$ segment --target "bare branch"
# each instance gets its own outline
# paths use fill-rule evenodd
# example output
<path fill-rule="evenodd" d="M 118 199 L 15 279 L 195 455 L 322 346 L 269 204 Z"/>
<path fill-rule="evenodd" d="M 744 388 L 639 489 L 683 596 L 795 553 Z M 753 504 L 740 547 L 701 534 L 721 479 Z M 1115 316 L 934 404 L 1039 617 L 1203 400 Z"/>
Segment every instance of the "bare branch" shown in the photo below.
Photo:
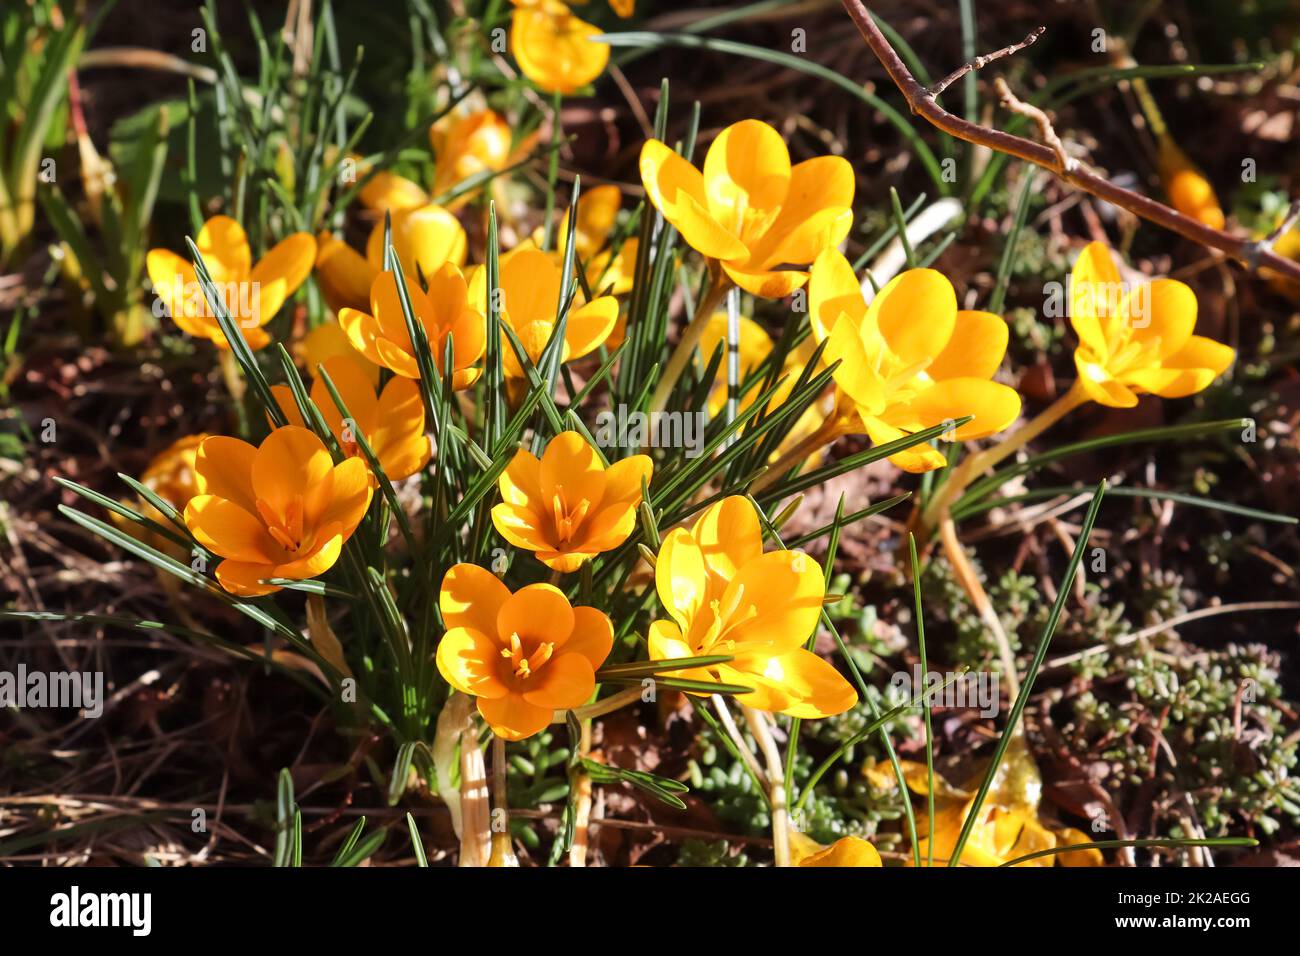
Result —
<path fill-rule="evenodd" d="M 1058 171 L 1064 173 L 1073 171 L 1078 165 L 1077 160 L 1069 156 L 1063 143 L 1056 132 L 1048 115 L 1041 109 L 1018 99 L 1001 76 L 995 78 L 994 84 L 1003 106 L 1014 113 L 1024 116 L 1034 122 L 1043 140 L 1056 154 L 1059 164 Z"/>
<path fill-rule="evenodd" d="M 1252 240 L 1209 227 L 1151 198 L 1121 187 L 1089 171 L 1081 163 L 1065 170 L 1057 152 L 1050 146 L 967 121 L 943 109 L 911 73 L 876 25 L 862 0 L 841 0 L 867 43 L 909 103 L 912 112 L 954 137 L 1007 154 L 1050 170 L 1064 182 L 1204 246 L 1218 250 L 1243 263 L 1252 270 L 1263 267 L 1300 282 L 1300 264 L 1280 255 Z"/>
<path fill-rule="evenodd" d="M 989 54 L 976 57 L 963 65 L 927 90 L 928 95 L 933 99 L 938 97 L 951 85 L 967 73 L 978 70 L 997 60 L 1014 54 L 1035 42 L 1047 30 L 1044 25 L 1033 30 L 1022 42 L 1008 46 Z"/>

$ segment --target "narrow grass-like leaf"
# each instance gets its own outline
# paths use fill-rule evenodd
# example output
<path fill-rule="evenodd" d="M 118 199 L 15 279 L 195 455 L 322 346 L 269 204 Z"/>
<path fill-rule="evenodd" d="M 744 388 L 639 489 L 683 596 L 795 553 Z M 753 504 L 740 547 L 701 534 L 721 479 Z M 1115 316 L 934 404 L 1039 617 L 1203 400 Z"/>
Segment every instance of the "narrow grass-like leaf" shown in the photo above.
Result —
<path fill-rule="evenodd" d="M 951 853 L 948 865 L 953 867 L 959 860 L 984 802 L 992 786 L 1003 757 L 1016 731 L 1017 725 L 1025 707 L 1068 597 L 1073 591 L 1072 586 L 1107 487 L 1104 479 L 1097 487 L 1065 573 L 1057 587 L 1057 595 L 1041 636 L 1034 656 L 1028 668 L 982 783 L 969 809 L 958 839 Z"/>

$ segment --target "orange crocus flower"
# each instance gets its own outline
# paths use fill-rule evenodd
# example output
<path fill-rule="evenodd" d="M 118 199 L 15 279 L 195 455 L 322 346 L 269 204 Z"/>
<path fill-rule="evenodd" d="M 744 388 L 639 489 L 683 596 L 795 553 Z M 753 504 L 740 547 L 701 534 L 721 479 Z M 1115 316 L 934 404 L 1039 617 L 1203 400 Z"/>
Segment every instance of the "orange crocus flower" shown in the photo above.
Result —
<path fill-rule="evenodd" d="M 199 493 L 185 506 L 184 520 L 198 544 L 224 559 L 216 568 L 216 578 L 226 591 L 243 596 L 265 595 L 280 588 L 262 582 L 274 578 L 302 580 L 316 577 L 332 567 L 369 507 L 372 493 L 366 463 L 354 457 L 336 465 L 316 434 L 298 426 L 285 426 L 270 433 L 258 448 L 235 438 L 214 435 L 202 441 L 194 463 Z"/>
<path fill-rule="evenodd" d="M 448 337 L 453 341 L 453 388 L 462 389 L 472 386 L 482 372 L 473 365 L 485 354 L 486 328 L 484 314 L 470 303 L 466 281 L 458 268 L 450 262 L 428 276 L 428 292 L 422 291 L 410 275 L 406 275 L 406 287 L 415 318 L 423 326 L 437 371 L 443 374 Z M 370 309 L 369 313 L 346 307 L 339 312 L 339 322 L 353 346 L 369 360 L 407 378 L 420 378 L 420 370 L 399 298 L 395 273 L 381 272 L 373 281 L 370 291 Z"/>
<path fill-rule="evenodd" d="M 263 349 L 271 340 L 263 328 L 309 276 L 317 252 L 315 239 L 308 233 L 294 233 L 274 246 L 254 266 L 247 236 L 240 224 L 228 216 L 214 216 L 203 225 L 196 242 L 214 284 L 251 349 Z M 180 329 L 192 335 L 207 338 L 221 348 L 230 347 L 198 283 L 193 264 L 167 249 L 151 249 L 146 256 L 146 268 L 155 291 Z"/>
<path fill-rule="evenodd" d="M 479 712 L 497 735 L 515 741 L 538 733 L 551 722 L 555 711 L 578 707 L 589 699 L 595 689 L 595 671 L 603 664 L 613 645 L 613 629 L 609 618 L 596 608 L 571 606 L 562 591 L 548 584 L 532 584 L 513 593 L 492 573 L 475 565 L 457 564 L 447 572 L 440 591 L 440 607 L 447 630 L 438 647 L 436 658 L 439 671 L 453 688 L 476 698 Z"/>
<path fill-rule="evenodd" d="M 588 559 L 622 545 L 634 528 L 642 494 L 642 481 L 649 482 L 653 468 L 650 457 L 636 454 L 605 467 L 597 454 L 580 433 L 569 431 L 552 438 L 540 459 L 521 448 L 498 481 L 503 501 L 492 509 L 493 526 L 511 544 L 534 552 L 539 561 L 559 572 L 574 572 Z"/>

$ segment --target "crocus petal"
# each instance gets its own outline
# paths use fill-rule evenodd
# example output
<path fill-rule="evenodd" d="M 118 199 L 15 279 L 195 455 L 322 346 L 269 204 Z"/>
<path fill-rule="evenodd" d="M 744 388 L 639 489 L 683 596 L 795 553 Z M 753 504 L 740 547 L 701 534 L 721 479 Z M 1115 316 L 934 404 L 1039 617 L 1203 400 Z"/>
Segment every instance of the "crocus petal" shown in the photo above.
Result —
<path fill-rule="evenodd" d="M 740 288 L 762 298 L 779 299 L 790 295 L 808 281 L 808 273 L 797 270 L 749 271 L 724 262 L 723 267 L 726 273 Z"/>
<path fill-rule="evenodd" d="M 552 708 L 531 705 L 518 694 L 511 693 L 498 698 L 477 697 L 477 708 L 494 733 L 505 739 L 513 741 L 527 738 L 548 727 L 554 712 Z"/>
<path fill-rule="evenodd" d="M 284 303 L 301 285 L 310 273 L 317 256 L 316 240 L 310 233 L 300 232 L 291 235 L 271 248 L 253 268 L 250 277 L 258 296 L 259 313 L 255 318 L 258 325 L 264 325 L 273 319 Z"/>
<path fill-rule="evenodd" d="M 534 322 L 554 323 L 561 282 L 560 270 L 548 254 L 534 248 L 524 248 L 515 251 L 501 260 L 500 284 L 503 307 L 513 327 L 517 331 Z M 486 277 L 484 269 L 482 282 L 485 288 Z"/>
<path fill-rule="evenodd" d="M 662 540 L 655 568 L 657 592 L 663 605 L 682 628 L 688 631 L 691 622 L 708 596 L 709 585 L 704 556 L 698 544 L 688 531 L 679 528 L 669 532 Z"/>
<path fill-rule="evenodd" d="M 1078 383 L 1090 399 L 1105 406 L 1124 408 L 1136 406 L 1138 400 L 1136 395 L 1122 383 L 1111 378 L 1105 368 L 1098 363 L 1091 360 L 1085 347 L 1081 346 L 1075 350 L 1075 363 L 1079 374 Z"/>
<path fill-rule="evenodd" d="M 745 245 L 712 217 L 708 210 L 703 174 L 661 141 L 651 139 L 644 144 L 640 157 L 640 173 L 651 202 L 681 233 L 684 240 L 694 249 L 707 257 L 723 260 L 742 259 L 748 255 Z"/>
<path fill-rule="evenodd" d="M 1122 287 L 1120 275 L 1109 248 L 1104 243 L 1093 241 L 1083 249 L 1073 267 L 1070 283 L 1070 320 L 1081 342 L 1098 355 L 1104 356 L 1109 354 L 1106 332 L 1109 308 Z"/>
<path fill-rule="evenodd" d="M 354 348 L 368 360 L 378 366 L 384 366 L 384 360 L 377 346 L 377 340 L 383 336 L 383 331 L 377 318 L 365 312 L 345 306 L 338 313 L 338 321 L 350 344 Z"/>
<path fill-rule="evenodd" d="M 340 239 L 325 231 L 317 239 L 316 273 L 318 282 L 327 301 L 336 312 L 346 306 L 363 310 L 368 302 L 369 288 L 373 278 L 373 271 L 365 258 Z"/>
<path fill-rule="evenodd" d="M 386 170 L 381 170 L 374 173 L 358 192 L 358 198 L 368 208 L 377 212 L 392 212 L 413 208 L 427 204 L 430 198 L 425 190 L 416 183 L 404 177 Z"/>
<path fill-rule="evenodd" d="M 998 369 L 1005 354 L 1009 336 L 1008 324 L 1001 317 L 988 312 L 959 310 L 953 332 L 946 347 L 925 370 L 935 380 L 955 378 L 991 379 Z"/>
<path fill-rule="evenodd" d="M 1191 337 L 1197 319 L 1197 301 L 1194 293 L 1187 285 L 1176 280 L 1159 279 L 1137 288 L 1125 299 L 1120 318 L 1132 328 L 1132 341 L 1144 343 L 1154 343 L 1156 357 L 1162 360 L 1183 348 Z"/>
<path fill-rule="evenodd" d="M 868 326 L 855 324 L 848 314 L 842 313 L 830 331 L 827 346 L 823 354 L 827 364 L 839 363 L 832 374 L 837 387 L 866 414 L 876 414 L 883 410 L 886 400 L 885 381 L 879 373 L 863 339 L 863 333 L 868 330 Z"/>
<path fill-rule="evenodd" d="M 257 498 L 279 515 L 286 515 L 295 498 L 300 498 L 306 519 L 314 522 L 327 501 L 333 486 L 326 481 L 333 468 L 332 457 L 312 431 L 295 426 L 285 426 L 274 431 L 263 441 L 252 461 L 252 486 Z"/>
<path fill-rule="evenodd" d="M 854 836 L 842 837 L 829 847 L 823 847 L 803 836 L 803 840 L 810 845 L 802 854 L 794 850 L 797 843 L 795 838 L 803 835 L 791 833 L 792 861 L 797 867 L 860 867 L 877 868 L 883 866 L 879 853 L 867 840 Z"/>
<path fill-rule="evenodd" d="M 545 520 L 527 505 L 519 505 L 503 502 L 493 507 L 491 513 L 493 524 L 499 534 L 511 545 L 531 551 L 553 551 L 556 544 L 551 537 L 550 522 Z"/>
<path fill-rule="evenodd" d="M 1157 383 L 1148 382 L 1142 385 L 1146 390 L 1165 398 L 1178 398 L 1197 393 L 1205 388 L 1231 365 L 1235 357 L 1235 351 L 1229 347 L 1206 337 L 1193 335 L 1178 352 L 1165 359 L 1163 363 L 1164 370 L 1175 373 L 1166 377 L 1155 387 L 1151 387 Z"/>
<path fill-rule="evenodd" d="M 672 621 L 656 620 L 650 626 L 647 637 L 647 652 L 649 660 L 674 660 L 698 656 L 683 638 L 680 628 Z M 691 680 L 718 682 L 716 677 L 705 668 L 687 668 L 671 672 L 673 676 Z"/>
<path fill-rule="evenodd" d="M 593 669 L 597 669 L 603 665 L 613 647 L 613 629 L 611 620 L 606 614 L 592 607 L 578 606 L 573 608 L 574 618 L 574 625 L 572 633 L 564 648 L 566 654 L 580 654 L 589 661 Z"/>
<path fill-rule="evenodd" d="M 395 272 L 382 272 L 375 280 L 371 288 L 371 311 L 378 321 L 381 331 L 379 340 L 387 340 L 403 352 L 411 354 L 413 349 L 402 307 Z M 433 310 L 425 294 L 414 279 L 414 273 L 405 273 L 405 289 L 416 320 L 428 326 L 426 318 Z"/>
<path fill-rule="evenodd" d="M 226 592 L 236 595 L 248 597 L 265 595 L 280 590 L 278 586 L 262 584 L 263 580 L 279 576 L 274 565 L 267 563 L 253 563 L 225 560 L 216 567 L 215 572 L 218 582 Z"/>
<path fill-rule="evenodd" d="M 235 220 L 227 216 L 219 215 L 206 221 L 200 231 L 196 244 L 213 281 L 218 284 L 247 281 L 251 270 L 251 254 L 246 234 L 242 226 Z"/>
<path fill-rule="evenodd" d="M 756 673 L 763 681 L 778 684 L 788 698 L 778 711 L 787 715 L 807 719 L 820 719 L 842 713 L 855 705 L 858 700 L 857 692 L 833 666 L 817 655 L 801 647 L 781 655 L 767 657 L 762 662 L 762 670 Z M 738 656 L 732 666 L 744 670 L 745 659 Z M 757 706 L 746 694 L 745 703 L 750 706 Z"/>
<path fill-rule="evenodd" d="M 330 569 L 338 560 L 345 537 L 342 533 L 330 534 L 327 528 L 324 533 L 320 534 L 311 553 L 294 561 L 276 565 L 266 577 L 278 577 L 297 580 L 303 580 L 316 577 Z M 329 528 L 339 528 L 336 523 Z"/>
<path fill-rule="evenodd" d="M 590 353 L 606 341 L 618 318 L 619 310 L 618 301 L 612 296 L 604 296 L 571 310 L 567 321 L 565 337 L 565 360 L 577 359 Z"/>
<path fill-rule="evenodd" d="M 595 511 L 602 502 L 605 486 L 605 471 L 598 454 L 579 432 L 566 431 L 552 439 L 543 453 L 539 473 L 541 492 L 540 506 L 545 508 L 551 505 L 553 498 L 557 497 L 571 509 L 581 500 L 588 503 L 590 511 Z"/>
<path fill-rule="evenodd" d="M 446 573 L 441 584 L 439 603 L 445 625 L 449 628 L 466 628 L 477 631 L 496 639 L 498 613 L 510 596 L 508 588 L 490 571 L 475 565 L 463 563 L 452 566 Z"/>
<path fill-rule="evenodd" d="M 814 339 L 818 344 L 828 337 L 841 315 L 847 315 L 852 327 L 860 326 L 867 311 L 859 281 L 846 257 L 836 249 L 828 248 L 818 255 L 812 265 L 808 287 L 809 320 Z"/>
<path fill-rule="evenodd" d="M 396 460 L 398 450 L 414 448 L 418 457 L 421 450 L 427 451 L 429 443 L 424 431 L 425 425 L 424 409 L 418 386 L 414 380 L 407 378 L 393 378 L 387 384 L 378 400 L 377 421 L 373 429 L 366 432 L 390 479 L 399 480 L 410 476 L 415 471 L 408 471 L 409 461 L 398 467 Z M 416 469 L 423 466 L 426 458 L 415 465 Z M 394 467 L 389 469 L 390 459 Z"/>
<path fill-rule="evenodd" d="M 957 307 L 955 291 L 947 278 L 934 269 L 908 269 L 888 282 L 872 300 L 868 311 L 893 353 L 906 365 L 932 359 L 941 353 L 951 338 L 956 321 Z"/>
<path fill-rule="evenodd" d="M 393 245 L 407 281 L 416 281 L 418 274 L 416 264 L 426 277 L 432 275 L 445 263 L 450 262 L 458 266 L 463 265 L 468 250 L 466 234 L 456 217 L 441 206 L 432 204 L 394 212 L 391 217 L 391 232 Z M 384 222 L 376 223 L 367 242 L 366 257 L 373 270 L 382 270 L 384 262 Z"/>
<path fill-rule="evenodd" d="M 889 461 L 906 472 L 913 473 L 922 473 L 944 467 L 947 463 L 946 457 L 927 444 L 923 442 L 890 455 Z M 874 416 L 863 416 L 864 427 L 873 444 L 877 446 L 882 446 L 907 437 L 909 433 Z"/>
<path fill-rule="evenodd" d="M 824 575 L 819 564 L 801 551 L 773 551 L 762 555 L 742 565 L 720 598 L 720 606 L 734 624 L 727 630 L 727 638 L 735 642 L 738 655 L 748 649 L 769 648 L 781 653 L 803 644 L 813 632 L 820 615 L 825 589 Z"/>
<path fill-rule="evenodd" d="M 469 627 L 457 626 L 448 628 L 437 648 L 436 661 L 439 671 L 452 687 L 463 693 L 484 698 L 499 698 L 508 694 L 508 689 L 498 676 L 500 649 L 496 642 L 480 631 Z"/>
<path fill-rule="evenodd" d="M 201 317 L 195 315 L 196 310 L 192 307 L 199 301 L 196 297 L 198 287 L 196 274 L 192 265 L 180 256 L 166 249 L 155 249 L 149 251 L 146 257 L 146 268 L 155 293 L 165 306 L 168 313 L 182 330 L 192 335 L 208 337 L 211 320 L 203 321 Z"/>
<path fill-rule="evenodd" d="M 880 417 L 887 422 L 912 431 L 935 426 L 969 415 L 974 416 L 973 420 L 955 429 L 947 440 L 961 441 L 988 436 L 1004 429 L 1018 418 L 1021 407 L 1021 399 L 1015 390 L 1005 385 L 980 378 L 953 378 L 940 381 L 925 389 L 904 405 L 893 408 Z"/>
<path fill-rule="evenodd" d="M 337 522 L 344 538 L 350 537 L 368 509 L 373 493 L 367 464 L 360 458 L 353 457 L 333 467 L 330 485 L 331 498 L 317 520 L 320 525 Z"/>
<path fill-rule="evenodd" d="M 350 428 L 351 438 L 343 437 L 344 419 L 322 377 L 314 381 L 309 395 L 337 439 L 355 442 L 357 432 L 368 437 L 383 420 L 380 409 L 370 378 L 362 367 L 345 356 L 337 356 L 324 361 L 323 367 L 351 416 Z"/>
<path fill-rule="evenodd" d="M 692 534 L 699 547 L 708 571 L 724 586 L 734 578 L 740 570 L 762 555 L 762 535 L 759 519 L 752 503 L 745 497 L 732 495 L 706 509 L 692 529 Z"/>
<path fill-rule="evenodd" d="M 525 505 L 532 501 L 539 501 L 542 496 L 540 477 L 540 460 L 525 448 L 519 448 L 500 478 L 498 483 L 503 500 L 508 503 L 518 505 Z"/>
<path fill-rule="evenodd" d="M 788 192 L 778 217 L 754 252 L 755 259 L 769 262 L 773 260 L 800 263 L 812 262 L 825 250 L 839 245 L 847 235 L 852 223 L 851 208 L 855 190 L 855 179 L 851 164 L 841 156 L 821 156 L 801 162 L 792 168 Z"/>
<path fill-rule="evenodd" d="M 768 124 L 752 119 L 735 123 L 720 132 L 708 149 L 703 166 L 703 178 L 708 211 L 711 217 L 734 235 L 744 238 L 748 221 L 768 219 L 767 226 L 773 221 L 786 197 L 791 179 L 791 165 L 788 150 L 779 133 Z"/>
<path fill-rule="evenodd" d="M 567 653 L 567 647 L 565 653 L 558 653 L 543 665 L 524 685 L 523 697 L 528 703 L 557 710 L 580 706 L 589 699 L 595 687 L 594 670 L 590 661 L 582 654 Z"/>
<path fill-rule="evenodd" d="M 222 557 L 244 562 L 267 563 L 275 561 L 282 551 L 269 536 L 261 520 L 233 502 L 213 495 L 197 495 L 187 504 L 184 511 L 185 522 L 196 541 L 206 549 Z"/>
<path fill-rule="evenodd" d="M 520 5 L 514 12 L 510 34 L 510 48 L 523 73 L 545 92 L 571 93 L 593 81 L 604 71 L 610 55 L 609 45 L 592 41 L 603 31 L 571 14 L 565 6 L 557 4 Z"/>
<path fill-rule="evenodd" d="M 572 633 L 575 619 L 573 610 L 563 592 L 550 584 L 533 584 L 516 591 L 501 607 L 497 617 L 496 632 L 504 641 L 514 634 L 554 644 L 557 651 L 562 647 Z"/>
<path fill-rule="evenodd" d="M 232 501 L 251 513 L 256 513 L 256 497 L 251 479 L 252 466 L 258 449 L 242 440 L 224 436 L 210 436 L 200 444 L 195 460 L 196 487 L 199 494 L 209 494 Z"/>
<path fill-rule="evenodd" d="M 616 502 L 638 504 L 642 498 L 643 481 L 647 487 L 653 472 L 653 460 L 647 455 L 634 455 L 612 463 L 605 471 L 605 488 L 603 500 L 608 503 Z"/>

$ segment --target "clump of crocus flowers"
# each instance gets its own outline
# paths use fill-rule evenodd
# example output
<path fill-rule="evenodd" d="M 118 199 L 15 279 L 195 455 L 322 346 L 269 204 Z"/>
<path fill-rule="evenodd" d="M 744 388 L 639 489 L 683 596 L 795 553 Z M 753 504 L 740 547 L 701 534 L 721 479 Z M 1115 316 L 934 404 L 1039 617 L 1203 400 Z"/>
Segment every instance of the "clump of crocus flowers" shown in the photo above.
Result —
<path fill-rule="evenodd" d="M 143 484 L 174 508 L 197 547 L 217 558 L 214 578 L 227 594 L 248 600 L 307 583 L 340 565 L 354 581 L 370 573 L 371 598 L 402 638 L 395 660 L 446 695 L 443 712 L 462 722 L 438 732 L 474 756 L 471 707 L 493 733 L 494 762 L 505 746 L 565 723 L 575 735 L 577 769 L 591 748 L 586 719 L 640 699 L 636 678 L 678 683 L 697 707 L 713 706 L 766 792 L 779 865 L 880 867 L 876 848 L 856 835 L 822 846 L 792 825 L 776 714 L 796 722 L 838 716 L 860 703 L 859 688 L 816 649 L 829 631 L 827 569 L 802 548 L 785 546 L 762 495 L 842 437 L 863 436 L 906 473 L 946 471 L 919 512 L 917 525 L 952 527 L 951 506 L 969 484 L 1086 401 L 1126 409 L 1148 394 L 1174 399 L 1200 392 L 1232 364 L 1234 350 L 1196 332 L 1197 300 L 1188 285 L 1167 278 L 1128 284 L 1108 247 L 1094 242 L 1082 251 L 1069 278 L 1077 379 L 1049 408 L 1016 429 L 1023 402 L 1003 369 L 1010 333 L 1001 315 L 960 307 L 952 281 L 935 268 L 911 268 L 867 290 L 840 247 L 850 232 L 856 177 L 847 159 L 823 155 L 794 164 L 778 131 L 749 119 L 718 133 L 698 168 L 663 141 L 647 141 L 638 161 L 648 205 L 703 261 L 702 294 L 645 401 L 650 412 L 662 412 L 690 369 L 700 378 L 718 352 L 725 359 L 712 378 L 692 385 L 710 421 L 778 410 L 803 379 L 822 373 L 813 402 L 784 425 L 761 470 L 738 486 L 706 479 L 690 495 L 673 495 L 689 465 L 637 449 L 606 449 L 588 437 L 578 401 L 564 410 L 554 399 L 626 342 L 619 311 L 651 244 L 615 237 L 623 198 L 618 186 L 597 186 L 528 237 L 481 263 L 469 264 L 470 188 L 444 206 L 433 202 L 478 175 L 503 170 L 525 150 L 500 113 L 456 110 L 430 131 L 438 165 L 431 191 L 384 170 L 373 176 L 360 199 L 388 217 L 373 224 L 363 253 L 330 232 L 289 234 L 254 263 L 244 229 L 225 215 L 207 221 L 196 244 L 214 284 L 253 290 L 224 300 L 252 350 L 272 344 L 265 327 L 314 272 L 331 316 L 304 335 L 295 352 L 309 379 L 272 386 L 259 443 L 205 433 L 180 440 L 151 463 Z M 609 48 L 559 0 L 514 0 L 510 48 L 528 80 L 558 97 L 591 83 L 605 68 Z M 1032 806 L 989 803 L 969 826 L 972 802 L 947 799 L 926 822 L 926 857 L 954 853 L 962 826 L 971 830 L 960 863 L 995 864 L 1082 834 L 1043 826 Z M 383 573 L 361 559 L 391 551 L 388 522 L 394 513 L 405 543 L 452 539 L 451 561 L 416 563 L 438 615 L 433 644 L 409 634 Z M 210 310 L 177 289 L 198 287 L 195 267 L 170 251 L 153 250 L 147 265 L 156 290 L 182 330 L 230 349 Z M 741 294 L 774 301 L 807 287 L 806 339 L 780 353 L 762 324 L 737 312 Z M 428 479 L 431 465 L 457 453 L 474 469 L 478 498 L 463 511 Z M 309 636 L 341 674 L 349 669 L 322 600 L 337 594 L 323 584 L 309 590 Z M 505 441 L 486 422 L 500 420 L 490 387 L 512 408 L 547 375 L 537 418 Z M 616 586 L 644 597 L 619 608 L 590 606 L 585 599 L 609 568 L 623 569 Z M 942 440 L 992 442 L 958 460 L 914 436 L 947 424 Z M 736 395 L 741 382 L 761 373 L 774 386 L 756 410 L 760 388 Z M 737 701 L 764 771 L 727 707 Z M 442 525 L 473 510 L 472 534 Z M 601 700 L 598 689 L 621 680 L 634 688 Z M 422 521 L 413 527 L 404 508 L 418 499 Z M 427 659 L 403 659 L 421 645 Z"/>

